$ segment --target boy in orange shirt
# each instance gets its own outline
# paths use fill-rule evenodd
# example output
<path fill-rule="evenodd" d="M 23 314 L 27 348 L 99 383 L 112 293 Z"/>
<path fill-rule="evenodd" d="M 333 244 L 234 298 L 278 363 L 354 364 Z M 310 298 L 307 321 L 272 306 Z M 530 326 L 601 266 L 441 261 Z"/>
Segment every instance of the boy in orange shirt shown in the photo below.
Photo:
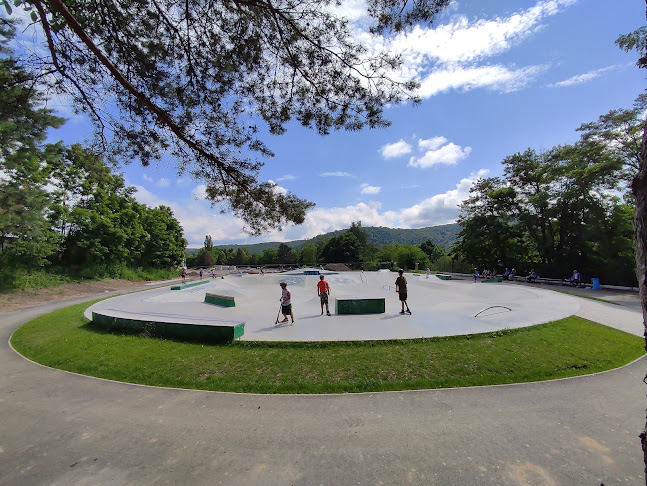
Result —
<path fill-rule="evenodd" d="M 324 275 L 320 275 L 320 281 L 317 283 L 318 295 L 320 297 L 321 307 L 321 315 L 323 315 L 323 309 L 325 304 L 327 316 L 331 315 L 329 311 L 329 301 L 328 297 L 330 292 L 330 288 L 328 282 L 324 279 Z"/>

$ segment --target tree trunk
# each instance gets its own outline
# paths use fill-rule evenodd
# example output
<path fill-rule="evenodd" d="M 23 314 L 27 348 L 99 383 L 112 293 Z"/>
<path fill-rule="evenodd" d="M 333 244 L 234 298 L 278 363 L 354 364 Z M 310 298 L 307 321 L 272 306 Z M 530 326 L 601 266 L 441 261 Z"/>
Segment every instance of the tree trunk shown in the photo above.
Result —
<path fill-rule="evenodd" d="M 635 197 L 634 230 L 634 246 L 636 261 L 636 273 L 638 284 L 643 316 L 643 324 L 647 350 L 647 122 L 643 134 L 640 155 L 639 171 L 632 183 L 632 191 Z M 640 435 L 644 461 L 645 465 L 645 480 L 647 485 L 647 418 L 645 427 Z M 647 384 L 647 374 L 645 378 Z"/>

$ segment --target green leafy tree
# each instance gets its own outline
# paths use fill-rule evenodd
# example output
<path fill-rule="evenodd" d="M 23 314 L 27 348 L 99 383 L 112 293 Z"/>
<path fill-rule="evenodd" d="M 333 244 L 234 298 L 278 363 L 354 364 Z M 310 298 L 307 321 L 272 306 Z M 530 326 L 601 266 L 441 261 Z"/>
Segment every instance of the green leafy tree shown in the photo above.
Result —
<path fill-rule="evenodd" d="M 141 218 L 142 226 L 146 236 L 139 263 L 146 267 L 170 268 L 179 266 L 182 262 L 187 242 L 183 235 L 183 230 L 178 221 L 174 216 L 170 207 L 162 205 L 156 208 L 140 207 L 142 211 Z"/>
<path fill-rule="evenodd" d="M 206 235 L 205 237 L 204 246 L 203 246 L 207 252 L 212 252 L 214 248 L 213 247 L 213 243 L 211 235 Z"/>
<path fill-rule="evenodd" d="M 0 19 L 0 247 L 2 253 L 2 265 L 6 267 L 18 265 L 42 266 L 48 263 L 48 257 L 54 252 L 57 242 L 45 218 L 50 198 L 44 187 L 47 181 L 45 166 L 46 160 L 51 155 L 44 143 L 48 127 L 59 127 L 64 120 L 52 115 L 52 111 L 42 107 L 43 97 L 38 88 L 38 80 L 36 76 L 22 68 L 12 56 L 7 44 L 14 34 L 12 26 L 5 19 Z"/>
<path fill-rule="evenodd" d="M 32 65 L 50 76 L 52 89 L 72 94 L 79 109 L 84 110 L 96 124 L 98 141 L 113 155 L 142 162 L 145 166 L 169 151 L 177 161 L 178 172 L 189 172 L 205 182 L 207 198 L 216 203 L 223 203 L 247 223 L 247 231 L 254 234 L 289 223 L 301 223 L 312 204 L 293 195 L 280 193 L 272 183 L 257 181 L 262 163 L 256 157 L 273 155 L 259 136 L 258 123 L 264 123 L 272 134 L 281 134 L 292 119 L 325 135 L 334 129 L 355 130 L 389 125 L 383 117 L 384 105 L 414 98 L 415 82 L 395 82 L 388 73 L 402 64 L 400 59 L 386 53 L 370 56 L 363 46 L 354 42 L 347 21 L 334 15 L 327 0 L 300 2 L 258 0 L 226 2 L 157 0 L 141 1 L 14 0 L 13 5 L 22 9 L 43 29 L 46 46 L 34 46 Z M 451 0 L 391 1 L 369 0 L 367 12 L 374 19 L 373 32 L 397 32 L 421 22 L 430 22 Z M 117 109 L 111 111 L 104 106 L 105 100 L 114 100 Z M 13 13 L 9 0 L 3 0 L 6 11 Z M 108 145 L 107 130 L 114 137 Z"/>
<path fill-rule="evenodd" d="M 320 261 L 330 263 L 355 263 L 361 261 L 361 244 L 357 238 L 353 233 L 347 231 L 339 235 L 328 240 L 321 251 Z"/>
<path fill-rule="evenodd" d="M 425 252 L 418 247 L 413 245 L 408 244 L 401 247 L 397 254 L 397 260 L 400 267 L 411 270 L 415 269 L 417 264 L 419 269 L 423 269 L 429 266 L 429 259 Z"/>
<path fill-rule="evenodd" d="M 460 239 L 453 250 L 476 266 L 490 268 L 502 265 L 506 266 L 515 264 L 525 253 L 524 249 L 523 234 L 513 220 L 513 216 L 517 211 L 516 207 L 517 193 L 514 188 L 508 187 L 501 178 L 487 178 L 478 180 L 470 190 L 470 197 L 460 205 L 461 212 L 458 221 L 462 228 L 459 233 Z"/>
<path fill-rule="evenodd" d="M 315 264 L 317 261 L 317 249 L 315 245 L 311 242 L 307 242 L 304 246 L 301 251 L 300 261 L 302 264 L 309 265 Z"/>
<path fill-rule="evenodd" d="M 277 258 L 278 253 L 277 249 L 273 248 L 266 248 L 262 253 L 260 257 L 260 263 L 266 265 L 276 264 L 278 261 L 278 256 Z"/>
<path fill-rule="evenodd" d="M 277 262 L 283 264 L 290 263 L 294 263 L 294 259 L 291 247 L 284 243 L 280 243 L 277 254 Z"/>
<path fill-rule="evenodd" d="M 65 261 L 70 264 L 94 264 L 103 265 L 119 263 L 126 264 L 136 263 L 138 256 L 142 251 L 147 238 L 140 216 L 141 212 L 140 206 L 132 196 L 135 188 L 125 186 L 123 177 L 112 174 L 107 182 L 99 186 L 70 212 L 70 230 L 65 241 Z"/>
<path fill-rule="evenodd" d="M 441 246 L 437 245 L 429 239 L 419 245 L 419 248 L 427 255 L 430 262 L 434 262 L 446 254 L 445 250 Z"/>

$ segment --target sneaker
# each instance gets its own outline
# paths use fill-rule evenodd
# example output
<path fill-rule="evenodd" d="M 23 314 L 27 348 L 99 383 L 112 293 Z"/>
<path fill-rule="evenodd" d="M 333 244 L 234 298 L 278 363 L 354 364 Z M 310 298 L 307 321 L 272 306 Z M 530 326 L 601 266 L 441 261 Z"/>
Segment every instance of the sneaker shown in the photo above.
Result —
<path fill-rule="evenodd" d="M 327 316 L 331 316 L 331 313 L 329 312 L 327 312 Z"/>
<path fill-rule="evenodd" d="M 294 326 L 295 322 L 295 320 L 292 320 L 291 325 Z"/>
<path fill-rule="evenodd" d="M 410 315 L 411 315 L 411 311 L 409 310 L 407 310 L 406 313 Z"/>
<path fill-rule="evenodd" d="M 321 314 L 322 316 L 324 313 L 322 309 Z"/>
<path fill-rule="evenodd" d="M 398 313 L 400 314 L 405 314 L 405 311 L 403 310 Z"/>
<path fill-rule="evenodd" d="M 288 322 L 288 319 L 286 318 L 281 321 L 280 322 L 280 323 L 284 323 Z"/>

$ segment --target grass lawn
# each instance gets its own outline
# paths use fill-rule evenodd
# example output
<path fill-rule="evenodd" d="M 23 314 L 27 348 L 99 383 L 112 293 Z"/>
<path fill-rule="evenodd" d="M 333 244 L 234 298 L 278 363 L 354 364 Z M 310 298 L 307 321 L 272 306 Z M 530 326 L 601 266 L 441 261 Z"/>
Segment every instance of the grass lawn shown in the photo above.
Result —
<path fill-rule="evenodd" d="M 111 333 L 92 327 L 82 313 L 92 302 L 68 307 L 30 321 L 15 332 L 11 339 L 12 346 L 28 358 L 51 367 L 114 380 L 151 385 L 235 392 L 314 394 L 438 388 L 501 384 L 555 379 L 593 373 L 622 366 L 644 354 L 644 339 L 576 317 L 527 328 L 468 336 L 372 342 L 280 343 L 239 341 L 219 346 Z"/>

